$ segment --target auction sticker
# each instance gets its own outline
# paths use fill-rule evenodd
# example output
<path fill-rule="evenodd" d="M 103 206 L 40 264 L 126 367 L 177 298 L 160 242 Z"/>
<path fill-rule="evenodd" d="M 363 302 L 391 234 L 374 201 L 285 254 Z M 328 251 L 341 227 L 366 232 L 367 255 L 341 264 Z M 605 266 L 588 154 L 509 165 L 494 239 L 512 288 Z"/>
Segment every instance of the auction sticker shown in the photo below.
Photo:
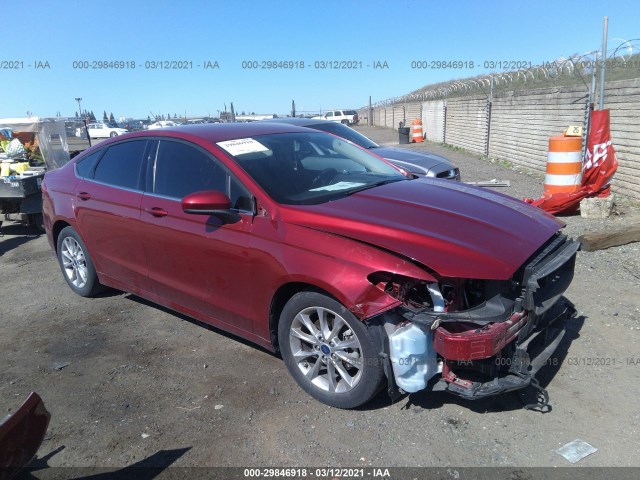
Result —
<path fill-rule="evenodd" d="M 250 138 L 245 138 L 243 139 L 239 139 L 220 142 L 216 144 L 233 156 L 251 153 L 263 152 L 270 151 L 267 147 L 254 139 Z"/>
<path fill-rule="evenodd" d="M 365 185 L 365 183 L 347 182 L 343 181 L 337 183 L 309 190 L 310 191 L 333 191 L 344 190 L 361 186 Z"/>

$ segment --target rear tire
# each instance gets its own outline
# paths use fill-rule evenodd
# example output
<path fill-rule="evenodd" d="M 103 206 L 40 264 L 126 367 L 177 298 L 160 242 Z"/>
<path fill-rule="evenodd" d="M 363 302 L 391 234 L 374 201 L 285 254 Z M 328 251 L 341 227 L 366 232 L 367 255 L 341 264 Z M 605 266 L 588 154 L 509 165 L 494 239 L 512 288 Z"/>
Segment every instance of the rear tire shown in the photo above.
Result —
<path fill-rule="evenodd" d="M 281 315 L 278 330 L 278 337 L 281 354 L 290 373 L 303 390 L 319 401 L 334 407 L 347 409 L 357 407 L 371 401 L 381 390 L 384 376 L 383 365 L 367 327 L 342 305 L 334 299 L 316 292 L 301 292 L 294 295 L 286 304 Z"/>
<path fill-rule="evenodd" d="M 118 136 L 118 133 L 116 132 L 111 132 L 110 135 L 110 137 L 114 137 Z"/>
<path fill-rule="evenodd" d="M 29 217 L 29 224 L 34 228 L 40 233 L 45 233 L 44 222 L 42 213 L 37 213 L 35 214 L 31 214 Z"/>
<path fill-rule="evenodd" d="M 95 268 L 84 243 L 74 228 L 69 226 L 62 229 L 58 237 L 57 244 L 57 256 L 63 275 L 69 286 L 74 292 L 83 297 L 90 297 L 95 295 L 105 288 L 99 282 Z"/>
<path fill-rule="evenodd" d="M 342 120 L 341 123 L 347 126 L 351 125 L 350 124 L 350 122 L 349 121 L 345 119 L 346 120 Z"/>

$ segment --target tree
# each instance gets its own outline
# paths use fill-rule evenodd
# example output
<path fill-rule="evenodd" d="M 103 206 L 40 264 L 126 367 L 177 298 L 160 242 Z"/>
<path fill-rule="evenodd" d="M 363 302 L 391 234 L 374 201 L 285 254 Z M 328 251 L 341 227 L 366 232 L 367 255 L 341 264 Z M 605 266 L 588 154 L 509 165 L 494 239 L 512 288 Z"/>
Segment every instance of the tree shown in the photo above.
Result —
<path fill-rule="evenodd" d="M 96 118 L 92 110 L 89 115 L 89 120 L 92 122 L 96 122 Z"/>
<path fill-rule="evenodd" d="M 109 119 L 109 123 L 113 125 L 116 125 L 116 122 L 113 114 L 111 111 Z"/>
<path fill-rule="evenodd" d="M 109 121 L 109 119 L 107 115 L 106 111 L 103 111 L 103 121 L 104 123 L 108 123 Z"/>

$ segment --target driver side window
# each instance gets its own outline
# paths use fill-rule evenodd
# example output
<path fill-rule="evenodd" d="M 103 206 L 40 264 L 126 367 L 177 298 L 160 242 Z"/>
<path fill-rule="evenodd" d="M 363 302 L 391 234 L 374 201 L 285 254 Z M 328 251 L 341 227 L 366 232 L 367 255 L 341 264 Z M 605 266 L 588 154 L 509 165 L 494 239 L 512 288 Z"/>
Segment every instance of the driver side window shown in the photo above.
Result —
<path fill-rule="evenodd" d="M 232 208 L 243 210 L 251 210 L 251 197 L 247 190 L 234 178 L 227 171 L 216 159 L 198 148 L 185 143 L 173 141 L 160 140 L 155 166 L 153 186 L 153 192 L 156 194 L 178 199 L 196 191 L 215 190 L 223 192 L 229 196 L 231 200 Z"/>

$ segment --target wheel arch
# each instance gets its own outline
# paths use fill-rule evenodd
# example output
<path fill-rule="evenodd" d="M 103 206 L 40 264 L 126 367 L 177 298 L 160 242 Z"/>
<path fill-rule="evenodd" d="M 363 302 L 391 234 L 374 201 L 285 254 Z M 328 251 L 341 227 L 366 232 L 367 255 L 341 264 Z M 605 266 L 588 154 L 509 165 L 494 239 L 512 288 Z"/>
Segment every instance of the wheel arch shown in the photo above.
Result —
<path fill-rule="evenodd" d="M 269 330 L 270 340 L 275 352 L 279 353 L 278 336 L 278 327 L 281 314 L 287 302 L 296 294 L 302 292 L 316 292 L 327 296 L 344 305 L 346 300 L 339 298 L 331 292 L 310 283 L 295 281 L 291 281 L 280 286 L 273 295 L 269 312 Z"/>
<path fill-rule="evenodd" d="M 62 220 L 58 220 L 58 221 L 54 223 L 52 230 L 52 237 L 54 250 L 57 255 L 58 251 L 57 253 L 57 248 L 58 238 L 60 233 L 63 229 L 67 227 L 72 226 L 71 224 L 67 222 Z"/>

